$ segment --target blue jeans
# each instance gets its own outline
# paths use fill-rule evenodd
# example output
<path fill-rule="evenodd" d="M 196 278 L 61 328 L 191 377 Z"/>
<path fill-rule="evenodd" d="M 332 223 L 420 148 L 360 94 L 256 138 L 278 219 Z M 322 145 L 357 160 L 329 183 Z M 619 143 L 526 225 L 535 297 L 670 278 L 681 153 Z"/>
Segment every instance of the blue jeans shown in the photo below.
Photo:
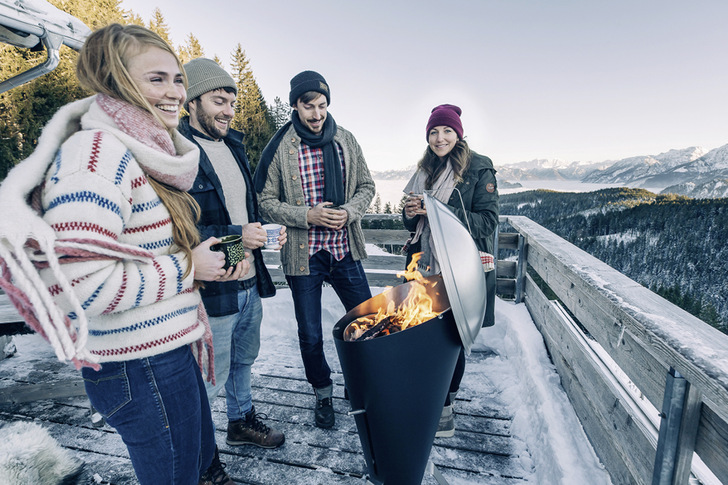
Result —
<path fill-rule="evenodd" d="M 292 294 L 298 327 L 299 344 L 308 382 L 316 389 L 322 388 L 332 384 L 329 367 L 324 354 L 322 327 L 322 309 L 321 305 L 322 287 L 324 282 L 331 284 L 347 312 L 361 303 L 371 298 L 371 291 L 363 267 L 359 261 L 354 261 L 350 253 L 338 262 L 329 252 L 321 250 L 309 258 L 310 275 L 300 276 L 286 276 Z"/>
<path fill-rule="evenodd" d="M 228 420 L 233 421 L 243 419 L 245 415 L 252 407 L 251 382 L 251 368 L 258 355 L 260 347 L 260 327 L 262 319 L 262 304 L 256 285 L 251 288 L 238 291 L 238 312 L 231 315 L 209 318 L 213 339 L 216 385 L 206 382 L 207 394 L 210 400 L 217 396 L 221 388 L 225 386 Z"/>
<path fill-rule="evenodd" d="M 160 355 L 128 361 L 104 363 L 99 371 L 88 368 L 81 369 L 86 391 L 92 405 L 103 415 L 109 425 L 115 428 L 126 445 L 136 474 L 140 484 L 197 485 L 201 475 L 211 464 L 215 449 L 214 427 L 199 367 L 188 345 L 186 345 Z"/>

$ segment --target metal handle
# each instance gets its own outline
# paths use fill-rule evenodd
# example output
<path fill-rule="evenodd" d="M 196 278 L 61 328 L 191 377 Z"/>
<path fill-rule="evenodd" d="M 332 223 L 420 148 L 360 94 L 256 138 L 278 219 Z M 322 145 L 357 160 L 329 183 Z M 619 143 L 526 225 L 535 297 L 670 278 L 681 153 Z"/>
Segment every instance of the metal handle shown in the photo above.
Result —
<path fill-rule="evenodd" d="M 353 416 L 365 413 L 366 411 L 363 409 L 360 409 L 356 410 L 352 410 L 346 413 L 348 414 L 346 415 Z"/>

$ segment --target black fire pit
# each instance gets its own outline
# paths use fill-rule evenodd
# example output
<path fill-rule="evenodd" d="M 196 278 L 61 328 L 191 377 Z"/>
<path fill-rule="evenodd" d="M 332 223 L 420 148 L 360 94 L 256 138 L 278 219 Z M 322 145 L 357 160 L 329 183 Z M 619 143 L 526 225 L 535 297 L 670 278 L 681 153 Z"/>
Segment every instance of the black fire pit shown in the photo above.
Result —
<path fill-rule="evenodd" d="M 433 311 L 439 315 L 421 324 L 393 334 L 366 340 L 349 340 L 347 326 L 356 319 L 376 312 L 393 301 L 396 307 L 401 304 L 415 282 L 409 282 L 387 290 L 354 308 L 338 321 L 333 330 L 334 339 L 368 471 L 368 480 L 377 485 L 419 485 L 423 478 L 450 383 L 461 347 L 468 353 L 485 317 L 486 285 L 478 251 L 467 230 L 449 209 L 435 198 L 425 194 L 425 200 L 442 274 L 424 278 L 427 293 L 433 300 Z"/>

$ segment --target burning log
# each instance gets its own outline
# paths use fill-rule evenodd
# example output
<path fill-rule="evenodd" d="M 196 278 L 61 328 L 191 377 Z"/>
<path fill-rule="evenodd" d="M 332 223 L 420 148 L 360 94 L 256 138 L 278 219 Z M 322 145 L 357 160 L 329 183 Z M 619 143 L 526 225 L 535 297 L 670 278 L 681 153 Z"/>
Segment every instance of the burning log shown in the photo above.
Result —
<path fill-rule="evenodd" d="M 438 284 L 425 279 L 417 269 L 417 265 L 422 253 L 415 253 L 405 272 L 397 275 L 411 282 L 409 291 L 405 298 L 397 305 L 392 299 L 385 308 L 380 308 L 376 314 L 371 314 L 358 318 L 351 323 L 346 335 L 348 341 L 365 340 L 385 336 L 405 330 L 428 321 L 438 316 L 439 312 L 433 311 L 433 301 L 428 292 L 428 284 L 433 288 Z"/>

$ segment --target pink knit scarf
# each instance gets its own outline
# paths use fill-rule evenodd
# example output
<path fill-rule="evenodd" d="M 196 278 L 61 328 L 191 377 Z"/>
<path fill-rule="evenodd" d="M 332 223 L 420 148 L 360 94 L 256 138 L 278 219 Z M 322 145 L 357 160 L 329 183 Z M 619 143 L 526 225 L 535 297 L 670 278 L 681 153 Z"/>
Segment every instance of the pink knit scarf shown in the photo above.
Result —
<path fill-rule="evenodd" d="M 143 109 L 105 94 L 98 94 L 96 102 L 103 111 L 110 117 L 121 131 L 144 145 L 172 156 L 177 156 L 176 148 L 171 135 L 151 113 Z M 198 167 L 196 163 L 187 170 L 178 165 L 172 167 L 161 164 L 158 166 L 150 160 L 145 160 L 144 157 L 134 156 L 137 162 L 147 174 L 156 180 L 184 191 L 189 190 L 197 174 Z"/>

